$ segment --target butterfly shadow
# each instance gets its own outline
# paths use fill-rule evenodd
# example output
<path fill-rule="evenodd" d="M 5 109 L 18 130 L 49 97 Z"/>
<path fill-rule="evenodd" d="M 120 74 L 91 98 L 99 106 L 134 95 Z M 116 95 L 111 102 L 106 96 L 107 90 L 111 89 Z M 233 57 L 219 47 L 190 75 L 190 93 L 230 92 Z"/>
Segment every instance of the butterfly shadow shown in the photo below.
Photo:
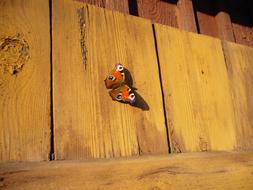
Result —
<path fill-rule="evenodd" d="M 132 104 L 130 104 L 134 107 L 136 107 L 144 111 L 148 111 L 149 110 L 149 106 L 146 101 L 142 98 L 140 94 L 138 94 L 135 90 L 134 92 L 136 97 L 136 101 Z"/>
<path fill-rule="evenodd" d="M 132 104 L 130 105 L 132 106 L 140 109 L 144 111 L 148 111 L 149 110 L 149 106 L 148 104 L 139 93 L 136 92 L 137 88 L 133 87 L 133 80 L 131 74 L 129 70 L 125 68 L 125 81 L 128 86 L 133 90 L 136 97 L 136 101 Z"/>

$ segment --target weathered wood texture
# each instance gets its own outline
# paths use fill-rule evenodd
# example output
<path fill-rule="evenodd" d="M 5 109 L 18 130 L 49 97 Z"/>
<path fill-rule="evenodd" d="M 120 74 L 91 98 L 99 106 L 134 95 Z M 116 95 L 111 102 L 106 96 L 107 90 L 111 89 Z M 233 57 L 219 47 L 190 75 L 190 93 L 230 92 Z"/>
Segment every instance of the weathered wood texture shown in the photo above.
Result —
<path fill-rule="evenodd" d="M 95 5 L 100 7 L 103 8 L 105 7 L 105 1 L 107 0 L 76 0 L 78 1 L 91 4 L 91 5 Z"/>
<path fill-rule="evenodd" d="M 225 56 L 232 95 L 234 108 L 236 119 L 236 135 L 237 139 L 238 149 L 249 150 L 253 150 L 253 63 L 253 48 L 251 48 L 233 43 L 223 42 L 223 48 Z"/>
<path fill-rule="evenodd" d="M 234 0 L 229 1 L 225 0 L 204 0 L 206 1 L 193 0 L 195 8 L 196 6 L 197 17 L 200 33 L 205 34 L 216 37 L 226 40 L 239 43 L 250 46 L 253 46 L 253 20 L 251 17 L 251 8 L 252 2 L 247 0 L 240 1 Z"/>
<path fill-rule="evenodd" d="M 50 137 L 50 59 L 49 8 L 48 1 L 40 0 L 36 1 L 30 0 L 25 1 L 17 0 L 10 1 L 8 0 L 2 0 L 0 3 L 0 91 L 0 160 L 48 160 Z"/>
<path fill-rule="evenodd" d="M 198 33 L 197 28 L 196 21 L 195 21 L 193 5 L 191 0 L 178 0 L 177 4 L 178 10 L 177 18 L 179 27 L 181 29 L 183 29 L 187 31 L 194 32 Z"/>
<path fill-rule="evenodd" d="M 168 149 L 165 121 L 163 110 L 161 90 L 158 73 L 158 68 L 151 22 L 143 19 L 125 15 L 91 6 L 85 5 L 81 3 L 58 0 L 53 2 L 53 89 L 54 111 L 55 144 L 56 156 L 57 159 L 74 159 L 111 157 L 127 156 L 143 154 L 167 153 Z M 138 98 L 136 107 L 113 101 L 109 95 L 103 81 L 116 63 L 121 63 L 130 71 L 133 81 L 133 86 L 137 88 L 137 92 L 142 98 Z"/>
<path fill-rule="evenodd" d="M 219 26 L 214 16 L 216 14 L 216 10 L 215 3 L 213 0 L 203 0 L 205 1 L 198 0 L 194 0 L 194 4 L 196 8 L 197 20 L 198 18 L 199 31 L 202 35 L 203 34 L 209 35 L 215 37 L 221 37 L 221 36 L 218 29 Z M 220 13 L 218 17 L 221 18 L 222 16 Z"/>
<path fill-rule="evenodd" d="M 236 189 L 250 190 L 253 189 L 253 153 L 196 153 L 194 154 L 181 154 L 172 156 L 146 157 L 137 159 L 121 160 L 116 160 L 89 162 L 69 162 L 61 161 L 34 163 L 14 163 L 0 164 L 0 188 L 3 190 L 16 190 L 45 189 L 49 190 L 60 189 L 87 189 L 91 190 L 100 189 L 108 189 L 112 190 L 127 189 L 135 190 L 152 189 L 160 190 L 165 189 L 179 189 L 177 190 L 198 189 L 227 190 Z"/>
<path fill-rule="evenodd" d="M 234 42 L 236 42 L 253 47 L 253 10 L 251 0 L 244 0 L 240 1 L 234 0 L 229 1 L 225 0 L 148 0 L 131 0 L 129 1 L 125 0 L 121 1 L 117 0 L 77 0 L 84 2 L 122 12 L 131 14 L 145 18 L 150 19 L 154 22 L 171 26 L 189 31 L 203 34 Z M 194 14 L 196 14 L 196 19 L 194 15 Z"/>
<path fill-rule="evenodd" d="M 94 5 L 104 8 L 106 8 L 110 9 L 114 11 L 119 11 L 125 13 L 129 13 L 128 0 L 76 0 L 78 1 L 91 4 Z"/>
<path fill-rule="evenodd" d="M 252 2 L 247 0 L 242 1 L 232 0 L 230 2 L 229 0 L 230 16 L 232 21 L 232 25 L 235 38 L 235 42 L 250 46 L 253 46 L 253 18 L 251 17 L 252 11 Z"/>
<path fill-rule="evenodd" d="M 77 0 L 79 1 L 92 4 L 101 7 L 110 9 L 115 11 L 119 11 L 137 16 L 150 19 L 155 22 L 181 28 L 188 31 L 197 32 L 196 24 L 195 22 L 193 6 L 191 0 L 168 1 L 154 0 L 129 0 L 131 1 L 125 0 L 120 1 L 118 0 Z"/>
<path fill-rule="evenodd" d="M 115 2 L 115 0 L 106 0 L 105 8 L 112 9 L 110 10 L 120 11 L 124 13 L 129 13 L 128 0 L 119 0 Z"/>
<path fill-rule="evenodd" d="M 192 2 L 191 0 L 181 0 L 177 1 L 177 0 L 168 1 L 154 0 L 156 1 L 150 0 L 137 0 L 138 10 L 138 15 L 142 17 L 150 19 L 154 22 L 171 26 L 183 29 L 189 31 L 193 32 L 197 32 L 197 29 L 194 16 L 194 12 Z"/>
<path fill-rule="evenodd" d="M 177 27 L 178 27 L 178 23 L 176 15 L 177 8 L 175 4 L 168 3 L 160 0 L 139 0 L 137 1 L 138 9 L 138 15 L 142 17 L 150 19 L 154 22 L 155 22 L 172 26 Z"/>
<path fill-rule="evenodd" d="M 215 19 L 218 27 L 218 31 L 219 35 L 218 37 L 224 40 L 231 41 L 231 42 L 235 42 L 234 32 L 233 31 L 231 19 L 229 13 L 228 5 L 226 0 L 216 0 L 215 3 L 216 12 Z"/>
<path fill-rule="evenodd" d="M 229 85 L 223 52 L 220 40 L 205 36 L 189 33 L 168 27 L 156 24 L 155 27 L 157 42 L 163 89 L 170 136 L 173 152 L 199 151 L 220 150 L 230 150 L 236 147 L 235 121 Z"/>

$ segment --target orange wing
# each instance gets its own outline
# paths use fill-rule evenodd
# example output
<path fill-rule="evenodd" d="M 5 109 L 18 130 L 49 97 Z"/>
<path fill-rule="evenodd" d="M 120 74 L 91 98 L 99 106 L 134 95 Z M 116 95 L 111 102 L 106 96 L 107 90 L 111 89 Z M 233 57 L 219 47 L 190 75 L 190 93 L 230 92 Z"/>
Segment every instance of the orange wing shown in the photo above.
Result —
<path fill-rule="evenodd" d="M 105 85 L 107 89 L 109 89 L 114 88 L 120 86 L 123 82 L 124 84 L 125 78 L 124 67 L 120 64 L 116 64 L 114 69 L 112 71 L 106 78 L 104 81 L 105 81 Z"/>

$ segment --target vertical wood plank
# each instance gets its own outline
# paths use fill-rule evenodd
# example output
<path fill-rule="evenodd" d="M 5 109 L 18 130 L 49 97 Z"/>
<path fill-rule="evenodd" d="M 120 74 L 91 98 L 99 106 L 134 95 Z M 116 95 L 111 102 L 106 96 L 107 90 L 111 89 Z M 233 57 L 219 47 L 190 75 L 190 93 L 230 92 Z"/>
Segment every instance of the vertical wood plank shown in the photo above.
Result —
<path fill-rule="evenodd" d="M 128 2 L 128 0 L 76 0 L 82 2 L 87 3 L 98 6 L 99 7 L 106 8 L 110 9 L 114 11 L 119 11 L 125 13 L 129 13 Z"/>
<path fill-rule="evenodd" d="M 218 28 L 219 38 L 229 41 L 234 42 L 235 40 L 234 36 L 233 31 L 232 25 L 229 13 L 229 9 L 228 6 L 229 6 L 226 0 L 216 0 L 215 3 L 216 14 L 215 15 L 215 19 L 217 23 Z"/>
<path fill-rule="evenodd" d="M 93 4 L 91 5 L 96 5 L 96 6 L 104 8 L 106 3 L 106 0 L 76 0 L 84 3 Z"/>
<path fill-rule="evenodd" d="M 232 92 L 233 102 L 236 119 L 236 126 L 237 148 L 240 150 L 253 150 L 253 64 L 252 66 L 253 60 L 253 48 L 251 48 L 233 43 L 223 42 L 223 47 L 227 65 L 230 82 L 230 87 Z"/>
<path fill-rule="evenodd" d="M 194 5 L 196 8 L 198 23 L 199 27 L 199 31 L 202 35 L 203 34 L 215 37 L 220 37 L 217 24 L 214 16 L 215 14 L 215 5 L 213 0 L 203 0 L 205 1 L 199 0 L 193 0 L 194 4 Z"/>
<path fill-rule="evenodd" d="M 196 23 L 194 15 L 194 11 L 193 7 L 192 0 L 179 0 L 177 4 L 178 12 L 178 18 L 177 16 L 178 24 L 180 29 L 184 29 L 184 30 L 197 33 L 198 32 L 197 29 Z"/>
<path fill-rule="evenodd" d="M 166 110 L 173 152 L 199 151 L 220 150 L 233 150 L 236 144 L 235 133 L 235 121 L 228 79 L 221 43 L 219 40 L 204 36 L 186 32 L 156 24 L 155 26 L 157 42 L 161 71 Z"/>
<path fill-rule="evenodd" d="M 219 35 L 216 37 L 220 37 L 218 38 L 229 41 L 234 42 L 235 40 L 233 32 L 232 24 L 230 18 L 229 14 L 225 12 L 218 12 L 216 16 L 215 15 L 215 19 L 217 23 L 218 27 L 218 31 Z"/>
<path fill-rule="evenodd" d="M 159 0 L 137 0 L 138 10 L 138 12 L 139 16 L 145 18 L 150 19 L 154 22 L 162 24 L 169 25 L 174 27 L 178 27 L 177 17 L 176 16 L 176 8 L 177 8 L 175 4 L 173 4 Z"/>
<path fill-rule="evenodd" d="M 0 3 L 0 91 L 0 160 L 47 160 L 50 150 L 50 51 L 49 8 L 48 1 L 40 0 L 35 1 L 31 0 L 24 1 L 18 0 L 8 1 L 10 0 L 2 0 Z"/>
<path fill-rule="evenodd" d="M 200 33 L 220 38 L 221 39 L 230 41 L 234 42 L 235 40 L 231 21 L 229 13 L 229 5 L 226 0 L 214 0 L 216 1 L 210 0 L 202 1 L 194 0 L 194 2 L 197 12 L 197 16 Z"/>
<path fill-rule="evenodd" d="M 244 1 L 230 0 L 229 3 L 231 15 L 232 25 L 235 38 L 235 42 L 250 46 L 253 46 L 253 20 L 251 20 L 251 8 L 247 2 L 248 1 Z"/>
<path fill-rule="evenodd" d="M 125 13 L 129 13 L 128 0 L 106 0 L 105 7 L 106 8 L 116 11 L 119 11 Z"/>
<path fill-rule="evenodd" d="M 113 157 L 128 156 L 146 154 L 166 153 L 168 151 L 165 121 L 163 112 L 162 99 L 154 41 L 153 36 L 152 26 L 150 21 L 102 9 L 92 6 L 79 3 L 59 0 L 55 0 L 53 4 L 53 58 L 54 118 L 56 159 L 76 159 Z M 133 85 L 142 98 L 138 100 L 138 107 L 134 107 L 129 105 L 113 101 L 109 95 L 103 81 L 116 63 L 121 63 L 130 71 L 133 79 Z"/>

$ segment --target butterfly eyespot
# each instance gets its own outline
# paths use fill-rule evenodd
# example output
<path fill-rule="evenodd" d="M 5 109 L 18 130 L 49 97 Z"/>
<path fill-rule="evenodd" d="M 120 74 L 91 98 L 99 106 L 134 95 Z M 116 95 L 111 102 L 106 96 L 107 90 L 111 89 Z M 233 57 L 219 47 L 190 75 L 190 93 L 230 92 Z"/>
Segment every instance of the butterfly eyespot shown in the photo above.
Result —
<path fill-rule="evenodd" d="M 120 64 L 117 64 L 116 66 L 116 70 L 119 71 L 123 71 L 124 67 Z"/>
<path fill-rule="evenodd" d="M 130 94 L 130 98 L 134 99 L 135 97 L 135 95 L 134 94 Z"/>
<path fill-rule="evenodd" d="M 122 95 L 120 94 L 119 93 L 116 97 L 117 100 L 122 100 Z"/>
<path fill-rule="evenodd" d="M 111 75 L 109 75 L 108 78 L 108 80 L 115 80 L 115 77 Z"/>
<path fill-rule="evenodd" d="M 136 101 L 136 97 L 135 97 L 134 93 L 131 93 L 129 96 L 130 103 L 132 104 Z"/>

